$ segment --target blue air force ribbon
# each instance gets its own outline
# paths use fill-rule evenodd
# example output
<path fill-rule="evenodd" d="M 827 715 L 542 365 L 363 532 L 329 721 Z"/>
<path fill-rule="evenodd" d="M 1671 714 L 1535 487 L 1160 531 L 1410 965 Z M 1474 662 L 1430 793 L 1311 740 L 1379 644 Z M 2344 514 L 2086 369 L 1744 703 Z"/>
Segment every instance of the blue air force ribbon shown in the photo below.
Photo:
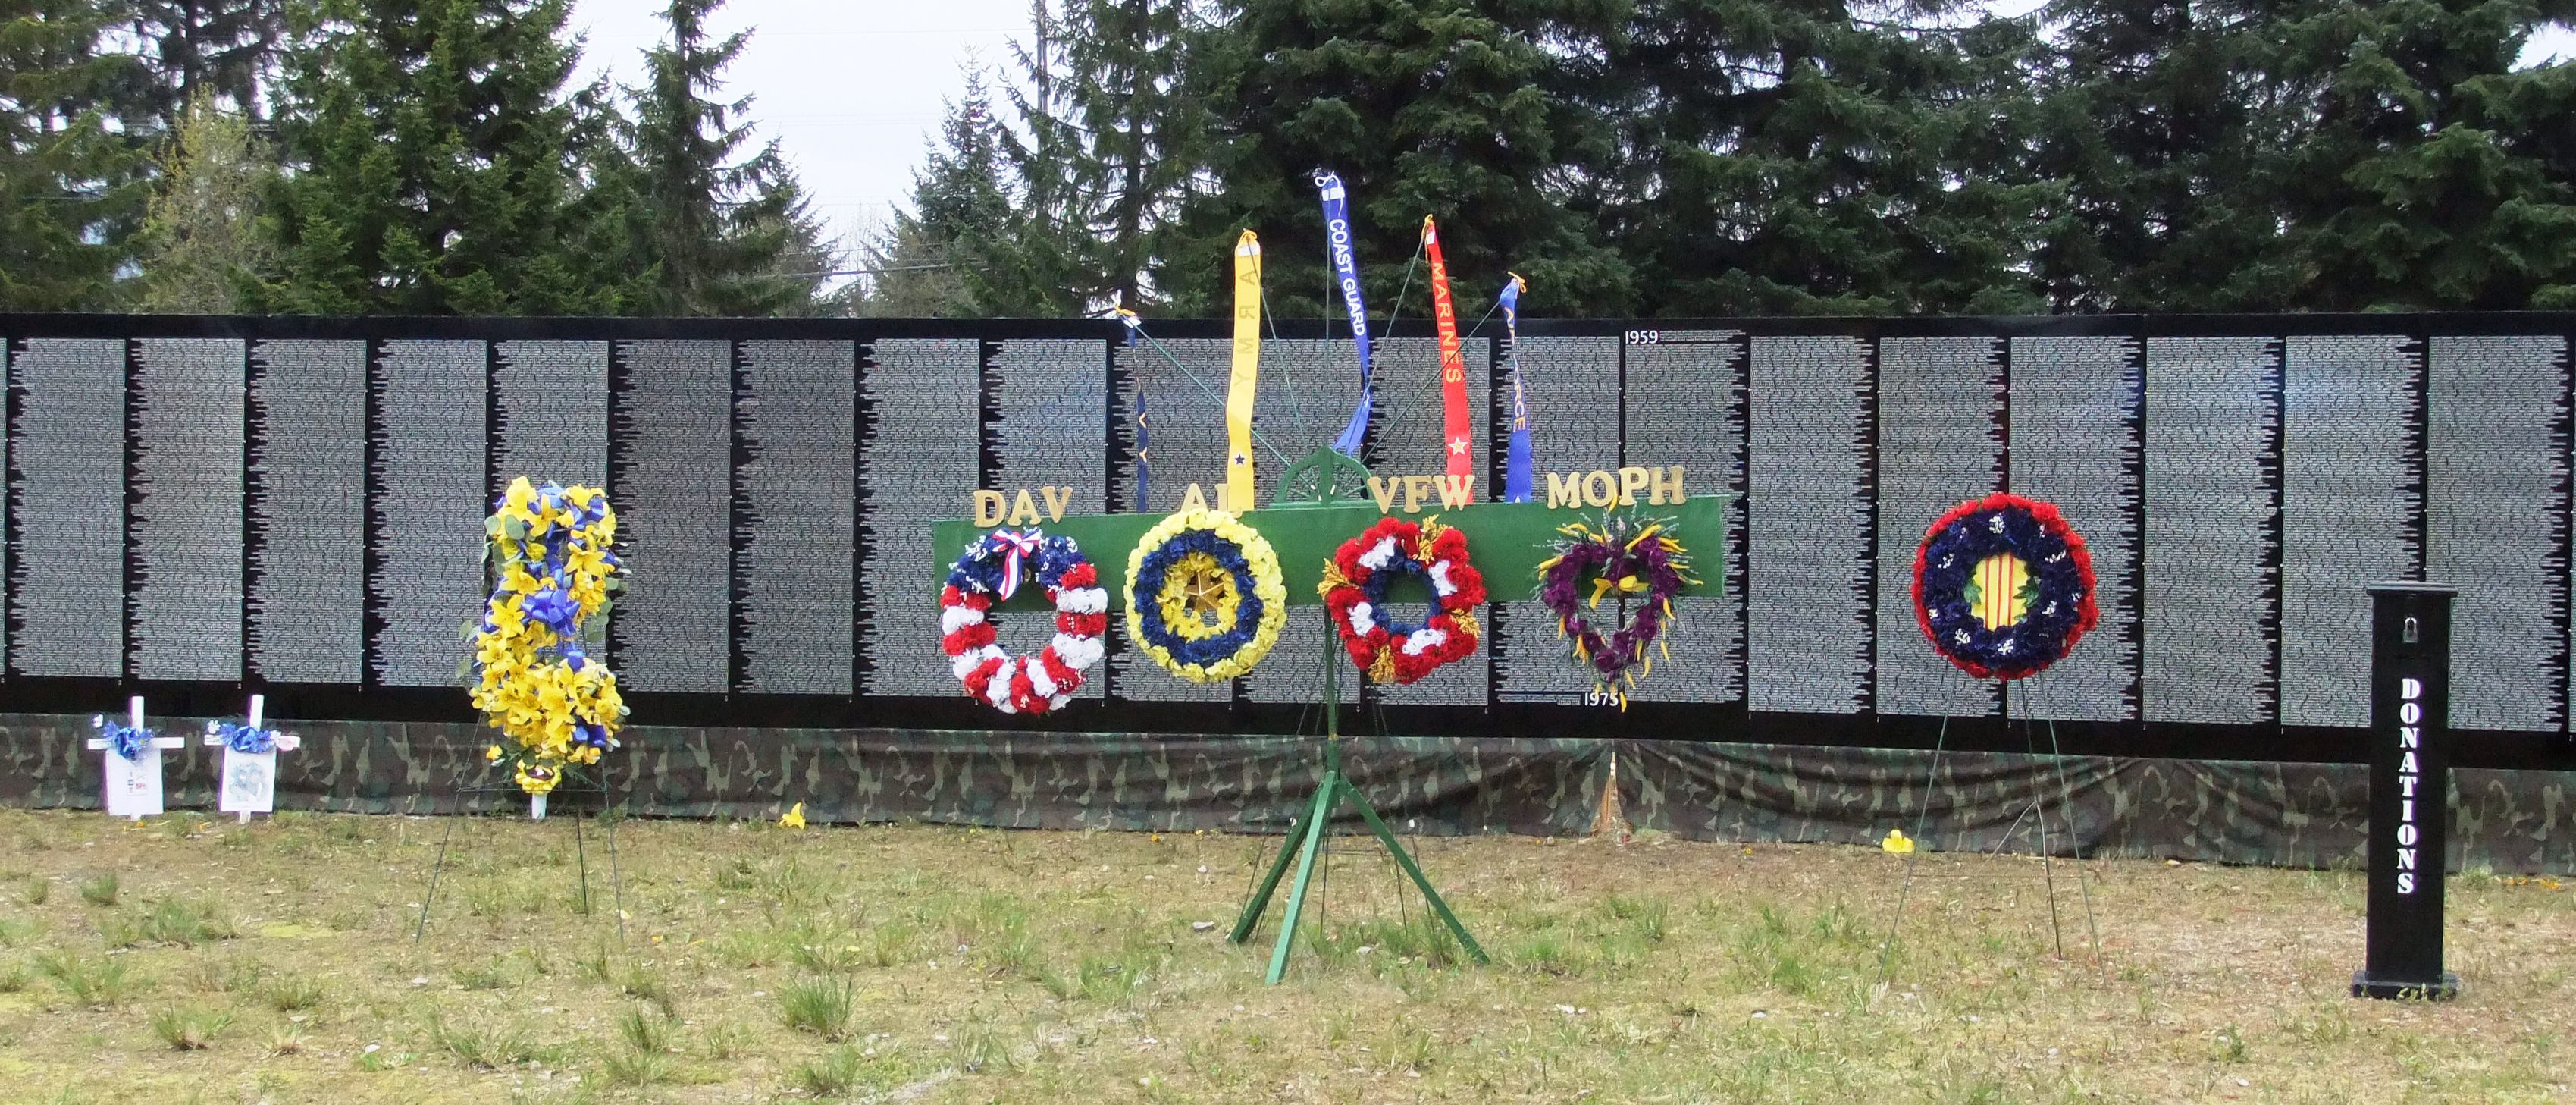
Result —
<path fill-rule="evenodd" d="M 1530 448 L 1530 419 L 1518 354 L 1517 307 L 1519 297 L 1526 287 L 1525 281 L 1516 274 L 1512 274 L 1499 296 L 1498 306 L 1505 320 L 1507 335 L 1506 347 L 1511 379 L 1511 413 L 1504 501 L 1523 504 L 1532 500 L 1532 462 Z"/>

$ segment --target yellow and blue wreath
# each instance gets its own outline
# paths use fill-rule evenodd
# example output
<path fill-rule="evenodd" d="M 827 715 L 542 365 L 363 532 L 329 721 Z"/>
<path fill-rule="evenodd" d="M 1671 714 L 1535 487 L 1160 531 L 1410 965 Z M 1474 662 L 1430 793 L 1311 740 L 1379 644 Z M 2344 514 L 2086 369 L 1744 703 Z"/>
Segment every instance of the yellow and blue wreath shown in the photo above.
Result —
<path fill-rule="evenodd" d="M 1148 531 L 1130 555 L 1124 597 L 1129 638 L 1164 668 L 1187 680 L 1219 683 L 1245 674 L 1274 647 L 1286 620 L 1287 596 L 1276 552 L 1262 536 L 1229 513 L 1201 508 L 1173 513 Z"/>

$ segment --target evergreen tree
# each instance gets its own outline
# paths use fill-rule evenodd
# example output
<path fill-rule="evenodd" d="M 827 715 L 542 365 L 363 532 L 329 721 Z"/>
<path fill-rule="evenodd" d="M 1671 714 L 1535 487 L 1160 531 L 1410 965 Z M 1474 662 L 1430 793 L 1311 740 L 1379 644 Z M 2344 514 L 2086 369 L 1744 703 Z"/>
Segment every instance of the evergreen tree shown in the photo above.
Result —
<path fill-rule="evenodd" d="M 495 314 L 615 313 L 637 289 L 628 252 L 593 249 L 573 150 L 581 120 L 562 90 L 576 57 L 563 32 L 568 0 L 318 0 L 319 21 L 290 59 L 278 124 L 290 172 L 273 191 L 271 210 L 282 270 L 262 291 L 271 310 L 335 313 Z"/>
<path fill-rule="evenodd" d="M 2576 77 L 2565 63 L 2522 73 L 2511 68 L 2528 36 L 2542 23 L 2576 16 L 2576 3 L 2462 0 L 2183 3 L 2179 0 L 2063 0 L 2054 7 L 2059 52 L 2046 78 L 2049 119 L 2039 171 L 2067 189 L 2039 260 L 2055 304 L 2076 309 L 2213 311 L 2510 308 L 2567 303 L 2576 296 L 2576 150 L 2565 121 L 2576 104 Z"/>
<path fill-rule="evenodd" d="M 105 35 L 118 10 L 94 0 L 0 0 L 0 311 L 103 310 L 113 305 L 117 272 L 127 257 L 131 227 L 143 198 L 137 138 L 119 116 L 119 100 L 143 80 L 134 57 L 107 49 Z"/>
<path fill-rule="evenodd" d="M 670 42 L 646 52 L 647 84 L 627 91 L 636 112 L 625 128 L 648 232 L 652 290 L 637 306 L 656 314 L 760 316 L 816 313 L 817 295 L 834 260 L 822 228 L 774 141 L 743 158 L 741 148 L 750 140 L 749 97 L 724 102 L 709 98 L 723 87 L 721 74 L 739 55 L 749 36 L 744 32 L 710 43 L 704 21 L 724 0 L 673 0 L 663 13 L 671 28 Z"/>
<path fill-rule="evenodd" d="M 1206 113 L 1186 82 L 1184 52 L 1197 4 L 1190 0 L 1067 0 L 1061 17 L 1051 12 L 1049 0 L 1032 0 L 1038 41 L 1017 53 L 1026 89 L 1012 89 L 1011 98 L 1028 138 L 1005 129 L 1004 146 L 1023 190 L 1022 271 L 1031 298 L 1060 313 L 1084 313 L 1118 302 L 1137 307 L 1149 301 L 1149 274 L 1163 254 L 1169 224 L 1198 174 L 1205 154 Z"/>
<path fill-rule="evenodd" d="M 268 245 L 255 228 L 259 194 L 273 174 L 270 160 L 242 116 L 216 109 L 210 95 L 200 94 L 162 150 L 159 179 L 148 205 L 139 237 L 139 276 L 134 305 L 144 311 L 176 313 L 235 313 L 241 309 L 244 289 L 270 267 Z"/>
<path fill-rule="evenodd" d="M 245 116 L 254 127 L 262 122 L 286 30 L 286 0 L 125 0 L 131 5 L 130 30 L 145 45 L 157 79 L 144 94 L 145 104 L 166 130 L 177 130 L 194 102 L 203 97 L 217 109 Z"/>
<path fill-rule="evenodd" d="M 1025 262 L 1014 239 L 1014 199 L 1007 184 L 1000 123 L 992 116 L 990 91 L 982 71 L 970 68 L 962 96 L 949 102 L 939 137 L 930 147 L 924 167 L 916 171 L 910 210 L 897 212 L 890 226 L 862 250 L 872 286 L 858 307 L 867 314 L 933 317 L 964 317 L 1041 314 L 1045 308 L 1025 284 L 1009 278 Z"/>
<path fill-rule="evenodd" d="M 2273 199 L 2282 148 L 2299 124 L 2305 96 L 2275 73 L 2272 4 L 2257 0 L 2213 3 L 2178 0 L 2078 0 L 2051 8 L 2057 46 L 2043 81 L 2045 126 L 2033 172 L 2063 185 L 2065 202 L 2051 208 L 2036 264 L 2055 308 L 2079 310 L 2224 310 L 2285 301 L 2293 285 Z"/>
<path fill-rule="evenodd" d="M 2020 75 L 2037 44 L 2029 22 L 1992 20 L 1961 27 L 1910 6 L 1755 0 L 1640 0 L 1624 31 L 1588 78 L 1618 135 L 1616 164 L 1600 200 L 1607 230 L 1637 270 L 1642 312 L 1663 315 L 1970 312 L 2022 312 L 2041 303 L 2020 266 L 2028 254 L 2034 210 L 2047 194 L 2010 171 L 2029 110 Z"/>
<path fill-rule="evenodd" d="M 1618 0 L 1223 0 L 1217 24 L 1193 46 L 1192 89 L 1212 113 L 1210 184 L 1184 200 L 1180 231 L 1155 270 L 1155 281 L 1185 312 L 1220 312 L 1230 300 L 1231 245 L 1242 228 L 1261 234 L 1271 303 L 1284 314 L 1324 313 L 1329 272 L 1312 176 L 1319 167 L 1337 171 L 1351 191 L 1354 232 L 1368 288 L 1390 298 L 1416 249 L 1423 215 L 1437 216 L 1455 291 L 1467 303 L 1492 293 L 1512 269 L 1529 277 L 1548 313 L 1621 312 L 1635 303 L 1633 275 L 1575 203 L 1611 148 L 1601 116 L 1580 101 L 1566 58 L 1599 52 L 1629 6 Z M 1405 313 L 1418 319 L 1428 312 L 1417 283 Z"/>
<path fill-rule="evenodd" d="M 2527 39 L 2541 21 L 2576 19 L 2576 0 L 2410 0 L 2390 3 L 2343 3 L 2287 21 L 2279 27 L 2280 75 L 2295 87 L 2316 89 L 2306 123 L 2289 137 L 2276 180 L 2295 268 L 2286 306 L 2316 310 L 2418 310 L 2576 306 L 2576 140 L 2576 66 L 2564 62 L 2524 73 L 2511 69 Z"/>

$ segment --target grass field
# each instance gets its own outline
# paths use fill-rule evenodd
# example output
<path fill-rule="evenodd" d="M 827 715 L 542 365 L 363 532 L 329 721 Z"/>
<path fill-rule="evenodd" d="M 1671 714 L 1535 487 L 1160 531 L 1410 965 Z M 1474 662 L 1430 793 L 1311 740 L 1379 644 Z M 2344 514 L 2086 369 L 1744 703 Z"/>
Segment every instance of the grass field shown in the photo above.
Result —
<path fill-rule="evenodd" d="M 2454 877 L 2448 940 L 2467 993 L 2450 1004 L 2358 1002 L 2344 995 L 2362 954 L 2359 876 L 2129 860 L 2084 864 L 2105 955 L 2085 954 L 2086 909 L 2063 862 L 2056 869 L 2068 958 L 2057 957 L 2035 860 L 1925 855 L 1884 988 L 1873 985 L 1903 866 L 1897 857 L 1857 848 L 1488 838 L 1420 841 L 1424 862 L 1495 960 L 1463 965 L 1364 839 L 1338 840 L 1320 925 L 1278 988 L 1260 984 L 1269 941 L 1234 947 L 1223 933 L 1276 839 L 878 827 L 788 831 L 765 825 L 631 821 L 616 829 L 626 928 L 622 944 L 598 825 L 587 834 L 595 909 L 582 910 L 570 821 L 466 821 L 421 943 L 412 935 L 443 820 L 292 815 L 246 827 L 184 814 L 131 826 L 88 814 L 0 811 L 0 1097 L 12 1102 L 1149 1101 L 1483 1102 L 2566 1101 L 2576 1052 L 2576 891 L 2547 880 Z"/>

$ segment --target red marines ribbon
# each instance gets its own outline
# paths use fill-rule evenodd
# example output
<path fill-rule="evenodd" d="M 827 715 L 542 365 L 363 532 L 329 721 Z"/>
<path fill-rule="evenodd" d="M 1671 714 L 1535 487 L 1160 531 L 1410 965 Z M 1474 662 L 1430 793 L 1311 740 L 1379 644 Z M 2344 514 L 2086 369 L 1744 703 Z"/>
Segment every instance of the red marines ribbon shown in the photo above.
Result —
<path fill-rule="evenodd" d="M 1448 481 L 1464 493 L 1465 501 L 1473 501 L 1473 458 L 1471 454 L 1471 425 L 1461 344 L 1444 260 L 1433 218 L 1427 214 L 1422 225 L 1422 239 L 1429 258 L 1430 285 L 1439 344 L 1443 399 L 1445 459 Z"/>

